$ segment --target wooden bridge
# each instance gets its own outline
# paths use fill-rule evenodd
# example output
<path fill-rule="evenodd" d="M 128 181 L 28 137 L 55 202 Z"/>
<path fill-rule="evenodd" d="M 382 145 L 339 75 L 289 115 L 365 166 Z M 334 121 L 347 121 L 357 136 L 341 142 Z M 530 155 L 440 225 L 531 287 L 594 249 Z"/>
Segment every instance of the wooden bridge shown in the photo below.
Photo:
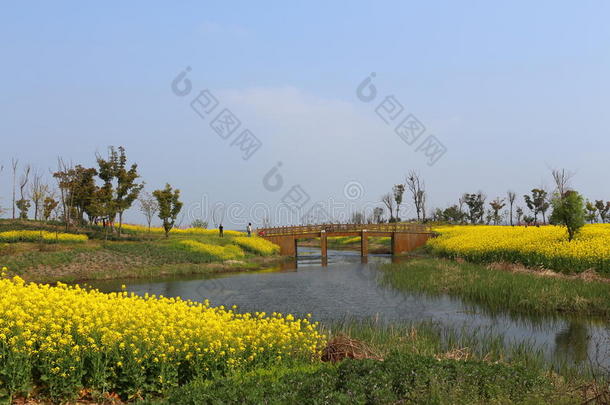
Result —
<path fill-rule="evenodd" d="M 388 224 L 335 224 L 262 228 L 257 229 L 258 235 L 280 246 L 280 254 L 290 256 L 296 256 L 297 250 L 297 243 L 299 239 L 305 239 L 320 238 L 321 257 L 327 257 L 328 237 L 358 236 L 361 238 L 361 256 L 368 256 L 368 237 L 391 237 L 391 250 L 393 255 L 404 253 L 424 245 L 433 234 L 429 226 L 417 224 L 390 223 Z"/>

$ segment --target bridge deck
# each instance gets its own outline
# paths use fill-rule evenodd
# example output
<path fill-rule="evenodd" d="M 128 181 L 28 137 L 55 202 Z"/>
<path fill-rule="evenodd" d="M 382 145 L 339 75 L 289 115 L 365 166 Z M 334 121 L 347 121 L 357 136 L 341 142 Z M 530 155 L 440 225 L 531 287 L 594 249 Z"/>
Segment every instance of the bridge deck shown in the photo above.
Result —
<path fill-rule="evenodd" d="M 269 228 L 261 228 L 257 230 L 260 236 L 280 246 L 280 253 L 284 255 L 296 256 L 298 239 L 319 238 L 322 256 L 327 257 L 327 237 L 350 236 L 359 236 L 361 240 L 361 254 L 365 257 L 368 253 L 368 237 L 391 237 L 391 246 L 393 255 L 411 251 L 424 244 L 434 234 L 429 226 L 417 224 L 399 224 L 334 224 L 299 226 L 293 226 Z"/>
<path fill-rule="evenodd" d="M 402 233 L 421 233 L 432 234 L 431 226 L 416 224 L 394 223 L 388 224 L 333 224 L 315 225 L 262 228 L 257 229 L 259 235 L 264 236 L 297 235 L 318 234 L 323 231 L 334 236 L 359 236 L 362 231 L 367 231 L 369 236 L 378 236 L 373 233 L 381 234 L 379 236 L 389 236 L 393 233 L 401 232 Z"/>

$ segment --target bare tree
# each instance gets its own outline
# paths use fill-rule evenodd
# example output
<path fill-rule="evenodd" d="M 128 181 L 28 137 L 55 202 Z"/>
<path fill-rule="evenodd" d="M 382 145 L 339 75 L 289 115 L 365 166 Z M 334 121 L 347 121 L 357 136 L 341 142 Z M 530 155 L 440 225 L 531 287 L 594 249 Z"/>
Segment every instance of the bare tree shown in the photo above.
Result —
<path fill-rule="evenodd" d="M 57 163 L 57 172 L 53 173 L 53 177 L 56 178 L 60 192 L 61 208 L 66 231 L 68 230 L 70 225 L 74 202 L 74 190 L 76 186 L 73 178 L 74 176 L 74 169 L 72 163 L 68 163 L 58 156 Z"/>
<path fill-rule="evenodd" d="M 516 197 L 516 193 L 512 191 L 509 190 L 507 193 L 507 198 L 509 205 L 509 209 L 510 225 L 514 227 L 513 218 L 513 208 Z"/>
<path fill-rule="evenodd" d="M 29 211 L 30 203 L 26 198 L 26 194 L 24 192 L 28 183 L 31 170 L 31 166 L 27 165 L 23 170 L 23 172 L 19 179 L 20 199 L 16 204 L 20 211 L 20 219 L 27 219 L 28 211 Z"/>
<path fill-rule="evenodd" d="M 32 181 L 30 187 L 30 195 L 32 199 L 34 206 L 34 219 L 36 220 L 41 219 L 42 215 L 42 211 L 41 209 L 45 199 L 49 193 L 49 189 L 48 185 L 43 182 L 43 176 L 41 172 L 36 171 L 33 175 Z"/>
<path fill-rule="evenodd" d="M 142 212 L 146 219 L 148 226 L 148 230 L 150 233 L 151 224 L 153 219 L 157 212 L 158 212 L 159 208 L 157 200 L 154 196 L 146 192 L 142 192 L 138 199 L 140 207 L 140 211 Z"/>
<path fill-rule="evenodd" d="M 15 219 L 15 214 L 16 214 L 15 210 L 16 206 L 16 181 L 17 175 L 18 159 L 12 158 L 11 160 L 13 185 L 12 192 L 12 219 Z"/>
<path fill-rule="evenodd" d="M 363 212 L 359 211 L 356 211 L 352 213 L 350 222 L 353 224 L 364 224 L 365 222 L 365 215 Z"/>
<path fill-rule="evenodd" d="M 393 218 L 393 213 L 394 199 L 392 194 L 390 193 L 385 193 L 381 198 L 381 202 L 387 207 L 390 214 L 389 222 L 393 222 L 394 216 Z"/>
<path fill-rule="evenodd" d="M 563 196 L 567 190 L 569 186 L 569 180 L 573 177 L 574 173 L 567 171 L 564 169 L 558 170 L 560 169 L 553 169 L 552 174 L 556 187 L 555 192 L 559 194 L 559 196 Z"/>
<path fill-rule="evenodd" d="M 406 178 L 406 184 L 411 194 L 414 204 L 416 210 L 417 220 L 425 221 L 425 204 L 426 198 L 425 183 L 421 179 L 419 173 L 415 171 L 410 171 Z"/>

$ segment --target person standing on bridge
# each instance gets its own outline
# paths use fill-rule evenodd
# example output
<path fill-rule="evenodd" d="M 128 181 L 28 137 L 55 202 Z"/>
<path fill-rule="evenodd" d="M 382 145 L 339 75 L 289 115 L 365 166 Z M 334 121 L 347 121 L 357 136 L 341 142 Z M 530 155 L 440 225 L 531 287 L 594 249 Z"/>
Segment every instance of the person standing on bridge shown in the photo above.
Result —
<path fill-rule="evenodd" d="M 251 223 L 248 223 L 247 229 L 247 233 L 248 237 L 251 237 L 252 231 L 252 227 Z"/>
<path fill-rule="evenodd" d="M 218 230 L 219 228 L 219 236 L 222 237 L 224 236 L 223 229 L 224 231 L 224 228 L 222 224 L 220 224 Z"/>

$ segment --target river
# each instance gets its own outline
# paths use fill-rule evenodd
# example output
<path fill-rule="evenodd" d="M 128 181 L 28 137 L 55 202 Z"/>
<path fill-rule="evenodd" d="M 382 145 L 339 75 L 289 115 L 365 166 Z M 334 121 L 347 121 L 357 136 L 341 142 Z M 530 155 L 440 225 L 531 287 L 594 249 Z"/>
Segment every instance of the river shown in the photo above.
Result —
<path fill-rule="evenodd" d="M 380 282 L 379 264 L 408 258 L 393 259 L 390 255 L 371 255 L 363 261 L 358 252 L 329 250 L 327 265 L 322 265 L 318 248 L 299 247 L 297 260 L 264 270 L 214 275 L 151 280 L 141 279 L 98 281 L 91 285 L 105 292 L 119 291 L 124 283 L 129 291 L 142 295 L 146 293 L 200 301 L 208 299 L 212 305 L 237 306 L 239 311 L 292 314 L 298 316 L 312 314 L 313 320 L 328 323 L 350 319 L 377 319 L 381 322 L 413 322 L 428 321 L 461 330 L 499 334 L 504 336 L 506 342 L 528 342 L 540 347 L 552 360 L 566 360 L 570 363 L 598 362 L 609 366 L 609 323 L 585 318 L 515 316 L 508 313 L 490 313 L 482 308 L 463 303 L 458 299 L 445 296 L 431 297 L 420 294 L 400 292 Z"/>

